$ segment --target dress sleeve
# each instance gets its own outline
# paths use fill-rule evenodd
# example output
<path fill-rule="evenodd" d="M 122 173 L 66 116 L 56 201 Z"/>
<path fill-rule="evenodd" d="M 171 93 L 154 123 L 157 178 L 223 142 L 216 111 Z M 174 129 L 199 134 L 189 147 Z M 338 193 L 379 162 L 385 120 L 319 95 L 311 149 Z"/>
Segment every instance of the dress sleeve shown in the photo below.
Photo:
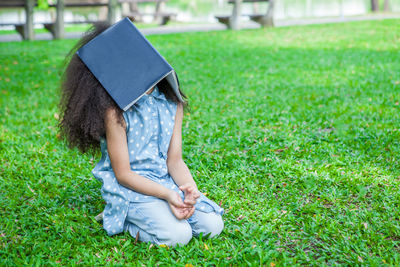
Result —
<path fill-rule="evenodd" d="M 126 133 L 128 133 L 130 125 L 129 118 L 129 114 L 128 116 L 127 111 L 123 112 L 123 117 L 125 121 L 126 125 Z"/>

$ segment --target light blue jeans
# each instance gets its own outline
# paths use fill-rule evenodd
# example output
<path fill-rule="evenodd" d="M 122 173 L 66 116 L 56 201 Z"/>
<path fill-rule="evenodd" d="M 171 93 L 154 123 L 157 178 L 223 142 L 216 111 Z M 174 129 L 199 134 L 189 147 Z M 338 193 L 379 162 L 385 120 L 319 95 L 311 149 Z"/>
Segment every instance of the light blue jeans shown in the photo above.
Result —
<path fill-rule="evenodd" d="M 157 244 L 164 244 L 170 246 L 174 246 L 178 244 L 186 245 L 191 240 L 192 236 L 198 236 L 201 232 L 204 235 L 210 234 L 210 238 L 220 234 L 223 229 L 224 225 L 221 215 L 213 212 L 207 213 L 196 210 L 192 216 L 186 220 L 185 219 L 179 220 L 173 215 L 167 202 L 163 200 L 159 199 L 152 202 L 130 204 L 124 227 L 124 231 L 128 231 L 134 238 L 139 231 L 139 240 L 145 242 L 149 242 Z"/>

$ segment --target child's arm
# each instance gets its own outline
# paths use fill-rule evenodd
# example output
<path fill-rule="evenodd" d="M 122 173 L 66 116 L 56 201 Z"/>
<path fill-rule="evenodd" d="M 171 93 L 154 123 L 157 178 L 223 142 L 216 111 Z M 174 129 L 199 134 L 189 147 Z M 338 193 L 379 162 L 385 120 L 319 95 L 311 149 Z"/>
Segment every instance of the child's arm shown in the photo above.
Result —
<path fill-rule="evenodd" d="M 175 124 L 168 151 L 167 162 L 168 171 L 171 176 L 174 180 L 177 185 L 185 192 L 185 197 L 190 193 L 189 201 L 185 201 L 185 203 L 195 204 L 191 200 L 195 201 L 195 199 L 199 197 L 196 184 L 187 166 L 182 158 L 182 132 L 181 134 L 183 115 L 183 108 L 182 104 L 178 104 L 175 120 Z"/>
<path fill-rule="evenodd" d="M 182 214 L 183 208 L 191 208 L 191 205 L 184 204 L 178 193 L 159 184 L 151 180 L 139 175 L 132 171 L 130 167 L 126 133 L 125 129 L 126 125 L 123 126 L 118 123 L 116 113 L 113 109 L 109 109 L 106 113 L 105 122 L 107 146 L 112 168 L 119 183 L 138 192 L 148 195 L 151 195 L 167 201 L 178 208 L 178 210 L 173 211 L 176 217 L 180 217 L 185 218 L 186 213 Z"/>

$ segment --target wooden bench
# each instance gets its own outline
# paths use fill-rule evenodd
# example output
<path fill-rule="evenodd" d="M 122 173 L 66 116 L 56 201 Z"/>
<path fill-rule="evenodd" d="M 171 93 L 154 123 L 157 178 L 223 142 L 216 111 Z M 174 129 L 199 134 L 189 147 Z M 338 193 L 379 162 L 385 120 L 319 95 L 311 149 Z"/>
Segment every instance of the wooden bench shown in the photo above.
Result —
<path fill-rule="evenodd" d="M 265 15 L 263 14 L 242 14 L 241 16 L 245 17 L 249 17 L 250 19 L 251 20 L 258 23 L 263 26 L 265 26 L 266 22 L 264 20 Z M 220 15 L 214 17 L 221 23 L 227 25 L 229 24 L 231 17 L 232 16 L 226 15 Z"/>
<path fill-rule="evenodd" d="M 49 5 L 49 7 L 56 7 L 56 17 L 55 21 L 47 23 L 42 23 L 45 28 L 52 34 L 54 39 L 59 39 L 64 37 L 64 8 L 83 7 L 108 7 L 108 20 L 111 24 L 115 22 L 115 10 L 118 3 L 117 0 L 105 0 L 93 2 L 89 2 L 88 0 L 57 0 L 56 4 Z M 26 18 L 24 23 L 1 23 L 0 26 L 14 26 L 17 32 L 21 35 L 24 40 L 34 40 L 33 23 L 33 9 L 37 4 L 37 0 L 1 0 L 0 4 L 0 8 L 25 8 Z M 77 21 L 67 22 L 68 24 L 85 23 L 93 23 L 97 21 L 85 20 L 87 21 Z"/>
<path fill-rule="evenodd" d="M 215 16 L 217 20 L 221 23 L 225 24 L 229 28 L 238 29 L 238 20 L 240 16 L 245 16 L 258 23 L 263 27 L 269 26 L 273 26 L 273 16 L 274 0 L 242 0 L 238 1 L 232 0 L 228 0 L 228 3 L 233 5 L 232 15 Z M 241 14 L 241 2 L 246 3 L 252 3 L 267 2 L 269 3 L 267 11 L 265 14 Z"/>
<path fill-rule="evenodd" d="M 122 12 L 122 16 L 125 17 L 125 16 L 129 18 L 133 21 L 139 22 L 143 21 L 143 16 L 150 15 L 148 16 L 153 16 L 153 21 L 155 21 L 159 20 L 159 24 L 161 25 L 165 25 L 171 20 L 176 19 L 176 14 L 174 13 L 168 13 L 162 12 L 162 10 L 165 4 L 168 0 L 119 0 L 119 3 L 124 4 L 129 4 L 129 10 L 125 11 Z M 155 5 L 155 9 L 154 13 L 144 13 L 139 10 L 138 5 L 144 3 L 154 3 Z"/>
<path fill-rule="evenodd" d="M 89 2 L 88 0 L 79 1 L 81 0 L 57 0 L 56 4 L 49 5 L 49 7 L 56 7 L 56 17 L 55 21 L 48 23 L 43 24 L 46 29 L 52 34 L 54 39 L 60 39 L 64 37 L 64 24 L 78 24 L 85 23 L 91 24 L 99 21 L 97 20 L 72 21 L 64 22 L 64 12 L 65 8 L 71 8 L 94 7 L 108 7 L 108 20 L 111 23 L 115 22 L 115 11 L 117 3 L 115 0 L 102 0 L 94 2 L 93 1 Z"/>
<path fill-rule="evenodd" d="M 25 10 L 25 23 L 1 23 L 0 26 L 14 26 L 16 31 L 21 35 L 24 40 L 29 39 L 27 40 L 32 40 L 34 36 L 33 31 L 33 14 L 34 6 L 37 6 L 37 1 L 35 0 L 1 0 L 0 3 L 0 8 L 24 8 Z"/>
<path fill-rule="evenodd" d="M 128 12 L 130 13 L 126 13 L 122 16 L 127 17 L 132 21 L 135 22 L 143 22 L 142 17 L 147 15 L 150 16 L 154 16 L 154 13 L 146 13 Z M 176 18 L 176 14 L 174 13 L 161 13 L 159 16 L 160 20 L 159 24 L 162 25 L 166 25 L 169 21 L 177 19 Z M 155 21 L 158 19 L 154 19 Z"/>

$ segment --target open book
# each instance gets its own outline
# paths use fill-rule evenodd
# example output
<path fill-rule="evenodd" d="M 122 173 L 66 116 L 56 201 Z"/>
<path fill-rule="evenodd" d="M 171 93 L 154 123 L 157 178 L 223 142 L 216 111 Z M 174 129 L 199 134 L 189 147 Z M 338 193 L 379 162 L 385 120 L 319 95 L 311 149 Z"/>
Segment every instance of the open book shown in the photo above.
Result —
<path fill-rule="evenodd" d="M 78 50 L 77 54 L 121 109 L 125 111 L 129 108 L 148 91 L 164 78 L 168 81 L 178 98 L 182 100 L 179 90 L 179 82 L 176 74 L 173 68 L 134 25 L 128 18 L 124 18 L 104 31 Z"/>

